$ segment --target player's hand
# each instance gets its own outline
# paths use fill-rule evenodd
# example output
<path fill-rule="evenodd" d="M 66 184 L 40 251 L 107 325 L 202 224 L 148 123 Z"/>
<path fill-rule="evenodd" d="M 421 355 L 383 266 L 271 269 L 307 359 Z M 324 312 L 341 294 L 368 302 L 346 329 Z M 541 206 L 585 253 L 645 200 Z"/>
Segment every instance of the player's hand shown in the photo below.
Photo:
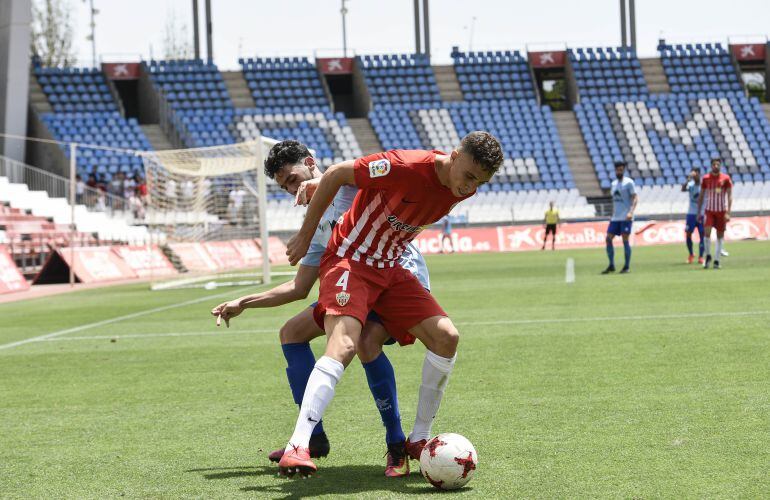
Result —
<path fill-rule="evenodd" d="M 295 206 L 305 206 L 309 204 L 320 182 L 320 178 L 317 178 L 302 182 L 299 187 L 297 193 L 295 197 Z"/>
<path fill-rule="evenodd" d="M 299 262 L 301 258 L 305 256 L 312 240 L 312 235 L 309 237 L 304 236 L 301 232 L 295 235 L 288 241 L 286 255 L 288 256 L 290 265 L 295 266 Z"/>
<path fill-rule="evenodd" d="M 633 220 L 633 215 L 634 217 L 633 213 L 628 213 L 626 217 L 626 220 L 631 221 Z"/>
<path fill-rule="evenodd" d="M 730 221 L 731 217 L 732 216 L 728 213 L 726 213 L 725 216 L 725 221 L 728 222 Z"/>
<path fill-rule="evenodd" d="M 227 328 L 229 328 L 229 320 L 239 315 L 244 310 L 238 299 L 233 301 L 225 302 L 212 309 L 211 314 L 217 318 L 216 325 L 220 327 L 222 319 L 224 320 Z"/>

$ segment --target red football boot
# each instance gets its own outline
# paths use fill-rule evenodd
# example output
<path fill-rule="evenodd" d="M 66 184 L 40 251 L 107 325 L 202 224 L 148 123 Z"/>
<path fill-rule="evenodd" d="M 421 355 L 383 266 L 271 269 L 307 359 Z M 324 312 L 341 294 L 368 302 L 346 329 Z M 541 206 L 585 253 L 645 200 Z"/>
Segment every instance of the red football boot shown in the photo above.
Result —
<path fill-rule="evenodd" d="M 699 257 L 698 260 L 698 264 L 703 265 L 704 263 L 704 259 L 703 257 Z"/>
<path fill-rule="evenodd" d="M 689 255 L 687 261 L 688 264 L 692 264 L 694 261 L 694 255 Z"/>
<path fill-rule="evenodd" d="M 405 444 L 406 449 L 407 453 L 411 458 L 415 460 L 419 460 L 421 453 L 427 442 L 426 438 L 415 442 L 411 442 L 409 438 L 408 438 Z"/>
<path fill-rule="evenodd" d="M 322 458 L 327 456 L 330 451 L 330 444 L 325 432 L 322 432 L 311 436 L 309 443 L 309 454 L 310 458 Z M 272 452 L 268 455 L 269 461 L 279 463 L 284 454 L 285 449 L 281 448 Z"/>
<path fill-rule="evenodd" d="M 386 455 L 387 459 L 387 464 L 385 472 L 385 477 L 401 477 L 408 476 L 410 472 L 409 460 L 406 452 L 405 443 L 403 442 L 388 445 L 388 451 Z"/>
<path fill-rule="evenodd" d="M 310 458 L 309 449 L 304 447 L 292 446 L 292 448 L 285 452 L 279 462 L 279 474 L 291 477 L 298 472 L 303 476 L 307 476 L 311 475 L 317 471 L 317 467 Z"/>

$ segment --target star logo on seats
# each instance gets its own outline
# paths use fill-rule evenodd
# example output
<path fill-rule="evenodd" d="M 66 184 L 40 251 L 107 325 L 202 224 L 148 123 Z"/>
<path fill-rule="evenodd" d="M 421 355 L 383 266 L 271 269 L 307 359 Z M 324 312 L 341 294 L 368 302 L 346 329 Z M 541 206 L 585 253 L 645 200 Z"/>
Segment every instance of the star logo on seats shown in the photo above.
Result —
<path fill-rule="evenodd" d="M 328 61 L 327 66 L 327 71 L 341 71 L 343 70 L 342 66 L 341 61 L 340 59 L 332 59 Z"/>
<path fill-rule="evenodd" d="M 552 52 L 545 52 L 541 54 L 540 55 L 540 63 L 542 64 L 555 63 L 554 57 Z"/>
<path fill-rule="evenodd" d="M 113 73 L 114 76 L 128 76 L 129 72 L 126 64 L 118 64 L 114 66 Z"/>
<path fill-rule="evenodd" d="M 755 56 L 754 47 L 753 45 L 745 45 L 740 48 L 741 53 L 741 57 L 754 56 Z"/>

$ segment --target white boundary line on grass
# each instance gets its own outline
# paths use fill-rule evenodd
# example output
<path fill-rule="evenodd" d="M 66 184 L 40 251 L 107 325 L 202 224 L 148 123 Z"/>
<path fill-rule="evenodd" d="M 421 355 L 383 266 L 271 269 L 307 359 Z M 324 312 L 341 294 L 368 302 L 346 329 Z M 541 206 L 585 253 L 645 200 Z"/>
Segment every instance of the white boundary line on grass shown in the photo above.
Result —
<path fill-rule="evenodd" d="M 735 311 L 737 312 L 705 313 L 695 313 L 660 315 L 648 315 L 601 317 L 567 318 L 516 320 L 509 320 L 473 322 L 457 322 L 457 326 L 473 326 L 517 324 L 545 324 L 583 322 L 640 320 L 679 319 L 722 317 L 738 317 L 770 315 L 770 311 Z M 278 331 L 279 327 L 269 329 L 242 330 L 194 332 L 170 332 L 166 333 L 98 335 L 94 336 L 33 338 L 26 342 L 57 341 L 102 340 L 137 338 L 181 337 L 198 336 L 215 336 L 266 333 L 272 333 Z"/>
<path fill-rule="evenodd" d="M 57 331 L 47 334 L 0 345 L 0 350 L 8 349 L 29 343 L 43 341 L 55 338 L 60 336 L 114 323 L 172 309 L 210 300 L 214 298 L 220 297 L 237 293 L 251 287 L 245 287 L 235 291 L 231 290 L 224 292 L 194 299 L 179 303 L 171 304 L 141 311 L 113 318 L 66 329 Z"/>

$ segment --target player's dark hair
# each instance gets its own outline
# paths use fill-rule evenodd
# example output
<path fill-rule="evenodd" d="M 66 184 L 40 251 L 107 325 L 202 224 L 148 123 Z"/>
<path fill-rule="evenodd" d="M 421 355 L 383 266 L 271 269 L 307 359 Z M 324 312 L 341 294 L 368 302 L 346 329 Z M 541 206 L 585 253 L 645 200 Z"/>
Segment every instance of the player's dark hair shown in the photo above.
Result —
<path fill-rule="evenodd" d="M 712 157 L 711 159 L 711 163 L 718 162 L 719 162 L 721 165 L 722 161 L 721 157 Z"/>
<path fill-rule="evenodd" d="M 269 178 L 273 179 L 278 171 L 283 167 L 287 165 L 295 165 L 312 154 L 305 145 L 295 140 L 285 140 L 274 145 L 270 150 L 267 158 L 264 163 L 264 169 L 265 173 Z"/>
<path fill-rule="evenodd" d="M 461 151 L 470 155 L 473 161 L 481 166 L 485 171 L 493 174 L 497 172 L 504 159 L 502 148 L 499 141 L 490 133 L 483 131 L 473 131 L 468 134 L 462 139 L 460 147 Z"/>
<path fill-rule="evenodd" d="M 616 168 L 621 167 L 625 169 L 627 166 L 627 164 L 623 161 L 618 161 L 614 163 L 614 167 Z"/>

